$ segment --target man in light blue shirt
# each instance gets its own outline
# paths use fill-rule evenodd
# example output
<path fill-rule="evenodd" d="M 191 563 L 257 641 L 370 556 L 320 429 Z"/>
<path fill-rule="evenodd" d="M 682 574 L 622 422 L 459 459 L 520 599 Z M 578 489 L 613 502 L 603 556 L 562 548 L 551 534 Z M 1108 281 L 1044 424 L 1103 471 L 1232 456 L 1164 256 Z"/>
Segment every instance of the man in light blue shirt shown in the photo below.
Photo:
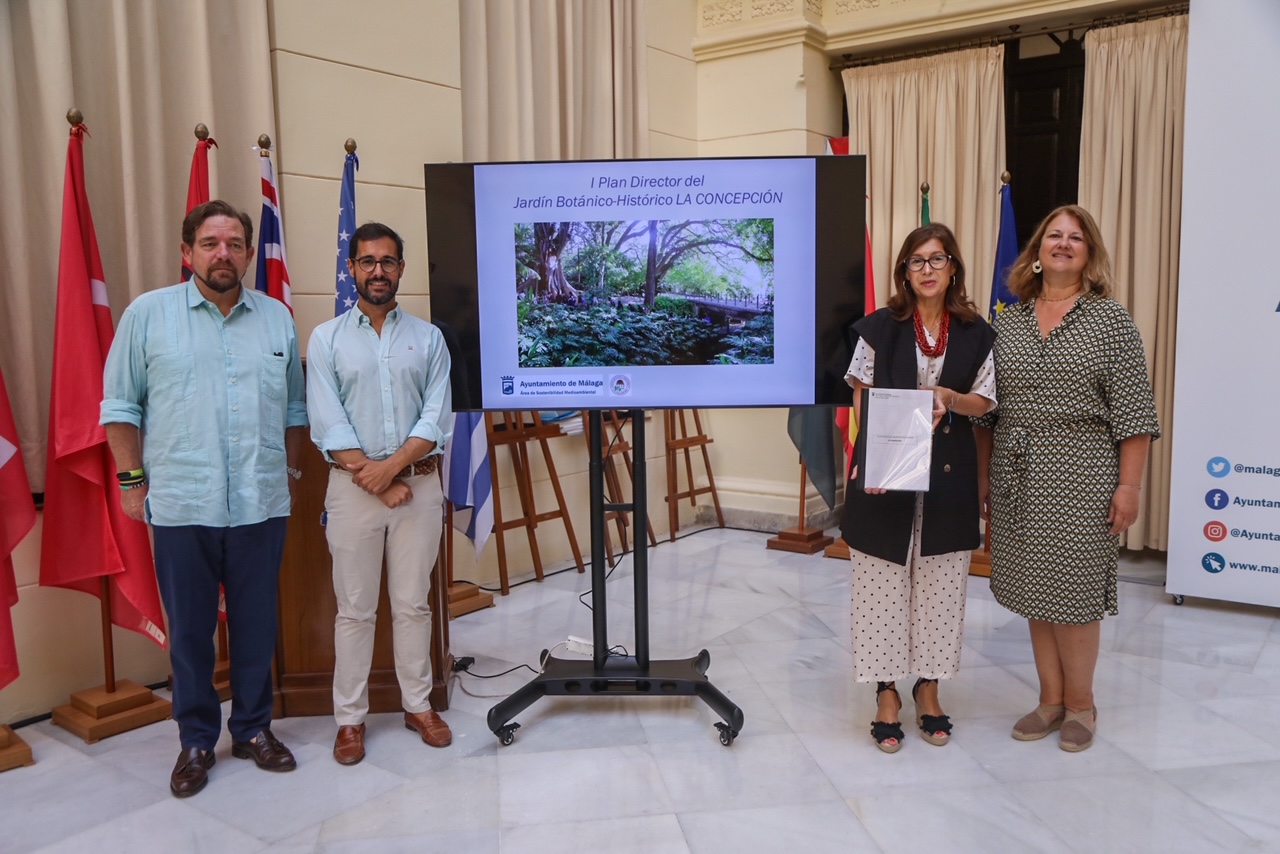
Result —
<path fill-rule="evenodd" d="M 393 625 L 393 648 L 406 725 L 431 746 L 442 747 L 451 743 L 450 729 L 428 703 L 432 680 L 429 654 L 431 619 L 427 596 L 443 528 L 443 497 L 438 465 L 452 428 L 450 361 L 444 338 L 435 326 L 397 307 L 396 296 L 404 267 L 402 238 L 388 226 L 371 222 L 360 226 L 350 238 L 348 268 L 359 296 L 356 307 L 316 328 L 308 344 L 307 392 L 312 439 L 332 465 L 326 499 L 326 535 L 333 560 L 333 580 L 337 604 L 333 698 L 338 729 L 333 755 L 340 764 L 351 765 L 363 760 L 368 691 L 382 563 L 385 555 Z"/>
<path fill-rule="evenodd" d="M 292 755 L 271 733 L 272 679 L 277 617 L 277 582 L 306 424 L 304 385 L 293 318 L 285 305 L 240 284 L 253 252 L 251 219 L 227 203 L 217 200 L 193 208 L 182 224 L 182 255 L 193 276 L 189 281 L 142 295 L 124 311 L 106 362 L 101 420 L 118 467 L 124 512 L 153 526 L 157 577 L 170 625 L 174 717 L 183 747 L 169 784 L 175 797 L 193 796 L 205 786 L 221 729 L 221 704 L 212 683 L 219 586 L 225 590 L 231 661 L 232 710 L 229 721 L 233 756 L 252 759 L 265 770 L 288 771 L 297 766 Z"/>

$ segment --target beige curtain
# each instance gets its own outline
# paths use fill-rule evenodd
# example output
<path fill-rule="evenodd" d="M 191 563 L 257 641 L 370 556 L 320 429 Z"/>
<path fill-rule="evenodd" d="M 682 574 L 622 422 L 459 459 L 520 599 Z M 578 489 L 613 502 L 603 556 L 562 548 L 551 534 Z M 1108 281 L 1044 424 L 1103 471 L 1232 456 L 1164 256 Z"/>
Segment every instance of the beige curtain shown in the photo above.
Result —
<path fill-rule="evenodd" d="M 1113 262 L 1117 299 L 1129 309 L 1142 335 L 1164 436 L 1152 446 L 1140 517 L 1127 534 L 1127 547 L 1167 549 L 1178 268 L 1180 233 L 1187 19 L 1185 15 L 1090 31 L 1085 38 L 1086 67 L 1079 202 L 1096 217 Z"/>
<path fill-rule="evenodd" d="M 603 159 L 647 156 L 648 121 L 644 0 L 469 0 L 461 4 L 463 145 L 464 157 L 471 161 Z"/>
<path fill-rule="evenodd" d="M 266 0 L 7 0 L 0 9 L 0 141 L 6 164 L 0 171 L 0 277 L 0 357 L 33 490 L 43 490 L 62 195 L 69 125 L 64 116 L 72 105 L 80 109 L 92 136 L 85 141 L 86 178 L 113 314 L 118 317 L 130 300 L 143 292 L 177 282 L 180 270 L 179 242 L 196 123 L 206 123 L 221 147 L 211 154 L 211 191 L 247 210 L 257 220 L 261 202 L 258 157 L 250 148 L 263 131 L 275 136 Z"/>
<path fill-rule="evenodd" d="M 878 306 L 883 306 L 892 290 L 891 268 L 904 236 L 920 224 L 920 184 L 930 183 L 931 221 L 945 223 L 955 231 L 966 266 L 969 294 L 984 315 L 989 301 L 999 218 L 999 178 L 1005 163 L 1002 45 L 844 70 L 843 77 L 849 113 L 850 153 L 868 155 L 869 220 Z"/>

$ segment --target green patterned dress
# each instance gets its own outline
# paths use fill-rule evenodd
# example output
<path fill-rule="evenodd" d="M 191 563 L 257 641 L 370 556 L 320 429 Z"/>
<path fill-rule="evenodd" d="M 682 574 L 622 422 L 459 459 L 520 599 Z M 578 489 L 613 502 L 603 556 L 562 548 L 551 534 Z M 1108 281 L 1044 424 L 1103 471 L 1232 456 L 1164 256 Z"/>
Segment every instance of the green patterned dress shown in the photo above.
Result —
<path fill-rule="evenodd" d="M 991 590 L 1002 606 L 1026 618 L 1062 624 L 1085 624 L 1117 613 L 1118 537 L 1110 534 L 1107 517 L 1119 474 L 1118 442 L 1144 433 L 1159 438 L 1159 428 L 1141 338 L 1126 309 L 1112 299 L 1085 294 L 1046 339 L 1041 336 L 1031 301 L 1006 307 L 994 324 L 998 409 L 974 422 L 995 429 L 991 468 Z"/>

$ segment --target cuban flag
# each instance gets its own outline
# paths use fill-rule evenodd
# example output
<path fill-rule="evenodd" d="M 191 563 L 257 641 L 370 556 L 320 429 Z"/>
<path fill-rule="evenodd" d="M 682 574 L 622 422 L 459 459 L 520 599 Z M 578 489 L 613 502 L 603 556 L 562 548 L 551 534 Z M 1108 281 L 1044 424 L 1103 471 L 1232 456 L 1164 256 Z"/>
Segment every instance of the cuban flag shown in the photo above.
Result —
<path fill-rule="evenodd" d="M 444 454 L 443 473 L 445 496 L 455 509 L 454 526 L 460 530 L 473 542 L 478 560 L 493 526 L 492 485 L 486 422 L 483 412 L 455 412 L 452 438 Z M 469 516 L 458 516 L 457 511 L 471 508 Z"/>
<path fill-rule="evenodd" d="M 346 155 L 341 184 L 337 241 L 335 316 L 341 315 L 356 305 L 357 295 L 353 277 L 348 270 L 347 260 L 349 256 L 349 240 L 356 228 L 355 199 L 355 173 L 359 168 L 359 159 L 353 151 Z"/>
<path fill-rule="evenodd" d="M 282 226 L 278 202 L 278 194 L 272 163 L 266 151 L 261 151 L 261 156 L 263 205 L 260 219 L 256 277 L 256 289 L 283 302 L 292 313 L 291 292 Z"/>

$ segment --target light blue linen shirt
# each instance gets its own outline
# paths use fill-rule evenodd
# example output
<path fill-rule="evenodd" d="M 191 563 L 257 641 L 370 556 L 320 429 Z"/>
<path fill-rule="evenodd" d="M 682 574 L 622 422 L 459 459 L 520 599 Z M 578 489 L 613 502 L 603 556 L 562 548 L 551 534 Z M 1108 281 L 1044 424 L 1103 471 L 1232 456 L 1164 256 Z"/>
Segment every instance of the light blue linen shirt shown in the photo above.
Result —
<path fill-rule="evenodd" d="M 295 325 L 289 310 L 279 301 L 246 287 L 227 318 L 189 281 L 144 294 L 124 311 L 105 365 L 100 423 L 131 423 L 142 430 L 143 459 L 149 482 L 146 514 L 153 525 L 241 526 L 291 514 L 284 440 L 286 427 L 306 426 L 305 391 Z"/>
<path fill-rule="evenodd" d="M 442 333 L 434 325 L 397 307 L 387 314 L 379 336 L 358 306 L 315 328 L 307 347 L 307 404 L 313 442 L 331 462 L 330 451 L 360 448 L 369 459 L 380 460 L 391 456 L 412 436 L 436 443 L 432 453 L 441 455 L 451 436 L 452 418 L 449 354 Z"/>

